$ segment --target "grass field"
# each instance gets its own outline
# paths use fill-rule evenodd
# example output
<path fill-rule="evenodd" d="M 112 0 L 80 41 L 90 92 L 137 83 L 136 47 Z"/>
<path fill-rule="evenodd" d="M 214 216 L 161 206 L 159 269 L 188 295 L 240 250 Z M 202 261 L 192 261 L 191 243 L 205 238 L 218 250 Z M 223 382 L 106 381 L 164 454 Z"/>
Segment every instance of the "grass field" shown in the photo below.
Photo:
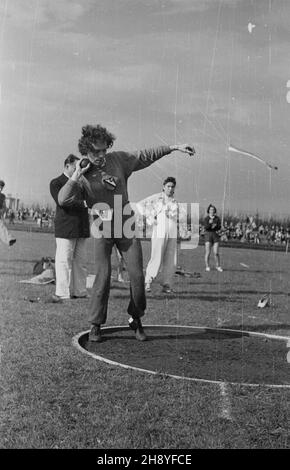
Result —
<path fill-rule="evenodd" d="M 44 255 L 54 256 L 54 238 L 52 234 L 17 232 L 17 244 L 8 250 L 2 243 L 0 249 L 1 366 L 0 445 L 2 449 L 30 448 L 87 449 L 130 449 L 289 448 L 290 442 L 289 415 L 290 389 L 259 387 L 252 388 L 236 385 L 193 382 L 128 370 L 94 360 L 72 346 L 72 339 L 76 334 L 89 328 L 87 320 L 87 300 L 75 300 L 59 305 L 46 302 L 54 290 L 54 285 L 38 286 L 18 283 L 22 279 L 32 277 L 32 264 Z M 227 248 L 221 250 L 223 273 L 204 273 L 203 248 L 179 253 L 179 263 L 188 270 L 201 272 L 201 279 L 175 277 L 177 295 L 171 298 L 161 294 L 157 282 L 148 298 L 148 309 L 143 324 L 190 325 L 247 330 L 290 337 L 289 297 L 290 255 L 283 253 Z M 128 288 L 113 280 L 107 325 L 125 325 L 127 321 Z M 262 309 L 257 308 L 257 302 L 264 293 L 272 293 L 272 306 Z M 92 256 L 94 241 L 90 240 L 88 250 L 89 273 L 93 273 Z M 150 245 L 144 242 L 144 264 L 148 259 Z M 261 368 L 263 359 L 260 354 L 257 358 L 257 369 Z M 146 355 L 150 353 L 150 341 L 147 342 Z M 288 351 L 285 346 L 285 364 Z"/>

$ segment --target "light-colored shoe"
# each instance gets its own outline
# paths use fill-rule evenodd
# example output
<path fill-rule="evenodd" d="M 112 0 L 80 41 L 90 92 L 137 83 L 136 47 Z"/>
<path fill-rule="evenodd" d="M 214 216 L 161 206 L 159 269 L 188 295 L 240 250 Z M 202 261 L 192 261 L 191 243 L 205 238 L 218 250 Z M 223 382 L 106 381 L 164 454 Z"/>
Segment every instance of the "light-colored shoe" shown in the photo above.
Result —
<path fill-rule="evenodd" d="M 208 272 L 210 271 L 210 267 L 206 267 L 205 271 Z"/>
<path fill-rule="evenodd" d="M 151 283 L 149 282 L 148 281 L 145 285 L 145 291 L 147 292 L 151 292 Z"/>
<path fill-rule="evenodd" d="M 217 269 L 216 270 L 220 272 L 223 272 L 223 269 L 219 266 L 215 268 Z"/>
<path fill-rule="evenodd" d="M 50 298 L 50 302 L 55 303 L 61 303 L 71 300 L 71 298 L 69 297 L 61 297 L 53 294 Z"/>

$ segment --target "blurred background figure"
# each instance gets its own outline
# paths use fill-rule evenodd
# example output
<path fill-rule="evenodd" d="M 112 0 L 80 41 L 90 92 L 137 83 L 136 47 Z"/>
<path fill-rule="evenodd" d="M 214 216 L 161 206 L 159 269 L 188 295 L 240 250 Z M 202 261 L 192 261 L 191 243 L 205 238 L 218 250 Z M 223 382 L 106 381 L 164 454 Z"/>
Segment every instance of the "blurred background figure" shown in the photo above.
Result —
<path fill-rule="evenodd" d="M 220 219 L 216 214 L 216 207 L 210 204 L 207 209 L 207 215 L 204 222 L 205 228 L 205 259 L 206 271 L 210 271 L 209 260 L 211 252 L 212 246 L 213 249 L 217 271 L 222 272 L 223 270 L 220 265 L 219 249 L 219 245 L 220 237 L 218 233 L 221 228 L 221 223 Z"/>
<path fill-rule="evenodd" d="M 6 183 L 2 180 L 0 180 L 0 237 L 1 241 L 9 246 L 12 246 L 16 241 L 16 239 L 11 235 L 6 226 L 4 220 L 4 215 L 6 212 L 6 202 L 5 200 L 6 198 L 2 191 Z"/>

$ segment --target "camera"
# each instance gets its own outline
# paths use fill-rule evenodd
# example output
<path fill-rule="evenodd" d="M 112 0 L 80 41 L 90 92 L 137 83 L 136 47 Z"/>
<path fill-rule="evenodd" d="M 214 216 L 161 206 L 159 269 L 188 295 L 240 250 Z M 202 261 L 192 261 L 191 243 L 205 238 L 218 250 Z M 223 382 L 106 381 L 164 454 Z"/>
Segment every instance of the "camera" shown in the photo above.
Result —
<path fill-rule="evenodd" d="M 85 168 L 90 162 L 91 161 L 87 158 L 83 158 L 80 163 L 80 167 L 83 168 Z"/>

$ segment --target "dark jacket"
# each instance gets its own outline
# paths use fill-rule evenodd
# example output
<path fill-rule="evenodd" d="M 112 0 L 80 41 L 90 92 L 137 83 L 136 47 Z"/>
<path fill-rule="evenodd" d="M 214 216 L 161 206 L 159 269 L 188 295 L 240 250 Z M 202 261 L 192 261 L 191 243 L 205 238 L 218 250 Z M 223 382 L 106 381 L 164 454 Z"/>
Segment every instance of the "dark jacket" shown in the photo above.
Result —
<path fill-rule="evenodd" d="M 204 227 L 206 231 L 215 232 L 219 231 L 221 228 L 221 221 L 219 217 L 215 215 L 212 224 L 209 223 L 210 217 L 208 216 L 205 217 L 204 222 Z"/>
<path fill-rule="evenodd" d="M 0 210 L 4 209 L 5 207 L 5 200 L 6 198 L 4 194 L 2 193 L 0 193 Z"/>
<path fill-rule="evenodd" d="M 74 183 L 77 185 L 75 193 L 76 195 L 73 201 L 71 201 L 62 206 L 59 203 L 58 198 L 58 194 L 61 188 L 66 184 L 69 179 L 66 175 L 62 174 L 50 182 L 50 192 L 56 204 L 55 227 L 55 238 L 62 238 L 70 239 L 75 238 L 90 238 L 90 232 L 88 210 L 85 204 L 86 194 L 84 189 L 78 183 Z"/>

